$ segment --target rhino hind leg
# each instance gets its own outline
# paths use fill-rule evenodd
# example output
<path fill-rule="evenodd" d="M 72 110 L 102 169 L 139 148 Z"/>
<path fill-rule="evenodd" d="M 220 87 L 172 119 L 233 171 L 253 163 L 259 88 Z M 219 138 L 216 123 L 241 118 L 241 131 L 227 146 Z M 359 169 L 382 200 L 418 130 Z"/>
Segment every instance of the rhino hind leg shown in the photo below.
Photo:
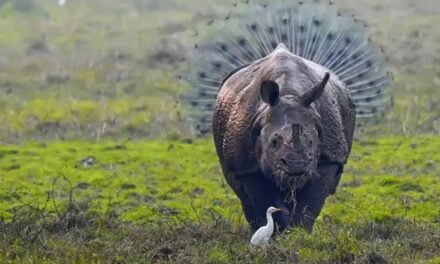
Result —
<path fill-rule="evenodd" d="M 297 191 L 295 212 L 292 217 L 293 223 L 290 223 L 296 226 L 302 226 L 310 232 L 312 231 L 314 222 L 319 215 L 327 197 L 334 193 L 335 186 L 339 180 L 340 175 L 342 170 L 339 164 L 334 163 L 332 164 L 327 164 L 318 166 L 319 177 L 316 179 L 306 184 L 302 189 Z"/>
<path fill-rule="evenodd" d="M 261 226 L 266 224 L 266 212 L 268 207 L 273 206 L 284 210 L 283 212 L 275 213 L 273 217 L 279 231 L 282 231 L 288 227 L 290 218 L 287 207 L 283 202 L 282 195 L 276 187 L 274 183 L 265 178 L 261 172 L 257 172 L 245 175 L 244 175 L 239 178 L 244 192 L 245 197 L 240 197 L 246 218 L 253 229 L 257 229 Z"/>

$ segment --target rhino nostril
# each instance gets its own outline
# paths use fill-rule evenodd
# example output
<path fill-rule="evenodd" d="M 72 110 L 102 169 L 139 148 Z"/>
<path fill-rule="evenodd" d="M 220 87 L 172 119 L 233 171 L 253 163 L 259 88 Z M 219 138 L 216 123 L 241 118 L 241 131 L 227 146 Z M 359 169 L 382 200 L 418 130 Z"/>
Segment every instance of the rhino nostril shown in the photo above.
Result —
<path fill-rule="evenodd" d="M 287 161 L 286 160 L 282 158 L 281 160 L 280 158 L 281 163 L 285 166 L 287 166 Z"/>

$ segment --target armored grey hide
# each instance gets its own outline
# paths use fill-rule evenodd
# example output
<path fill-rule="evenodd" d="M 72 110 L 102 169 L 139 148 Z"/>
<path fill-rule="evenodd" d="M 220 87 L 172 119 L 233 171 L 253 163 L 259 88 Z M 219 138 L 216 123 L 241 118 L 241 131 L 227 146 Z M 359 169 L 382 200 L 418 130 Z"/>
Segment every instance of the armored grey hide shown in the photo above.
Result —
<path fill-rule="evenodd" d="M 285 209 L 284 214 L 274 217 L 280 229 L 299 224 L 311 229 L 314 219 L 318 216 L 326 197 L 334 192 L 350 152 L 355 125 L 355 108 L 350 98 L 348 88 L 330 71 L 330 78 L 321 95 L 308 106 L 301 101 L 304 94 L 321 82 L 328 69 L 293 54 L 281 44 L 269 56 L 256 61 L 236 72 L 225 81 L 218 94 L 213 121 L 213 130 L 215 143 L 224 174 L 228 182 L 240 199 L 247 219 L 253 228 L 258 228 L 265 220 L 265 211 L 270 205 Z M 259 151 L 266 151 L 260 145 L 264 143 L 262 134 L 267 126 L 272 126 L 270 133 L 278 133 L 272 123 L 276 114 L 282 124 L 278 127 L 294 127 L 296 120 L 289 118 L 297 113 L 295 109 L 305 109 L 300 121 L 303 126 L 314 124 L 311 129 L 315 128 L 319 137 L 318 143 L 310 141 L 310 148 L 315 145 L 315 151 L 307 156 L 313 169 L 308 177 L 303 178 L 294 185 L 283 186 L 277 179 L 277 174 L 267 175 L 264 165 L 273 167 L 279 160 L 297 162 L 293 153 L 297 148 L 292 146 L 293 152 L 280 147 L 277 160 L 272 160 L 272 156 L 262 160 Z M 261 87 L 264 81 L 270 81 L 279 88 L 279 106 L 272 106 L 262 100 Z"/>

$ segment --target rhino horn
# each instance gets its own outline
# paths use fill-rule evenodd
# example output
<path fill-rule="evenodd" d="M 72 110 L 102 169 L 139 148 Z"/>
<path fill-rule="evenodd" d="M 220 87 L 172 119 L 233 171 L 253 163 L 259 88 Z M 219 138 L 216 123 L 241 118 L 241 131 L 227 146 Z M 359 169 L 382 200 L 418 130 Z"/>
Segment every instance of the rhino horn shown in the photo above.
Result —
<path fill-rule="evenodd" d="M 322 81 L 318 84 L 313 87 L 313 88 L 306 92 L 301 96 L 301 100 L 306 106 L 310 106 L 311 103 L 319 99 L 320 97 L 323 93 L 325 87 L 329 80 L 330 76 L 331 75 L 327 72 L 324 77 Z"/>

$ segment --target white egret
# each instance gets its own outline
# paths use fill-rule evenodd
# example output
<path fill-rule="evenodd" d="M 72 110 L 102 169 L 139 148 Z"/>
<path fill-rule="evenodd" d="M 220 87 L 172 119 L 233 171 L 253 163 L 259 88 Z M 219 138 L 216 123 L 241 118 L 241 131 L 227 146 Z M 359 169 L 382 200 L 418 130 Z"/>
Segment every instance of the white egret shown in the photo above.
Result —
<path fill-rule="evenodd" d="M 66 0 L 58 0 L 58 4 L 61 6 L 63 6 L 66 2 Z"/>
<path fill-rule="evenodd" d="M 250 241 L 251 246 L 256 246 L 265 247 L 268 243 L 268 242 L 274 231 L 274 222 L 272 216 L 274 212 L 282 211 L 282 209 L 277 208 L 273 207 L 269 207 L 266 213 L 267 223 L 266 225 L 259 228 L 252 237 Z"/>

